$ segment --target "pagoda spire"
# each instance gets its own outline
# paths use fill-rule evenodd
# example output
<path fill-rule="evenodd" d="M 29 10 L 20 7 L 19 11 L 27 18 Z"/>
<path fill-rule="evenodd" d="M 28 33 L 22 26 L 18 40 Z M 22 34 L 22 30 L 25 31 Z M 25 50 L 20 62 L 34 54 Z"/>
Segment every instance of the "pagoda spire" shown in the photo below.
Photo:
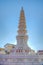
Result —
<path fill-rule="evenodd" d="M 27 31 L 26 30 L 26 24 L 24 11 L 22 6 L 22 8 L 20 14 L 19 26 L 17 27 L 19 28 L 18 33 L 20 36 L 23 35 L 25 35 Z"/>
<path fill-rule="evenodd" d="M 20 14 L 20 22 L 23 21 L 21 22 L 25 22 L 25 17 L 23 7 L 22 8 Z"/>

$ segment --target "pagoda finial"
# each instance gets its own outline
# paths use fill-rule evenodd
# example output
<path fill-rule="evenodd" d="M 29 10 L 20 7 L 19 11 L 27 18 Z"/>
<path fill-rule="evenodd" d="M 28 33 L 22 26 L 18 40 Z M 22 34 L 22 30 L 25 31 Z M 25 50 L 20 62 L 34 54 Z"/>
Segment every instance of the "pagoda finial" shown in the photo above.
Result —
<path fill-rule="evenodd" d="M 23 6 L 22 9 L 23 11 Z"/>
<path fill-rule="evenodd" d="M 25 19 L 25 16 L 24 11 L 22 6 L 20 14 L 20 22 L 23 21 L 24 23 Z"/>

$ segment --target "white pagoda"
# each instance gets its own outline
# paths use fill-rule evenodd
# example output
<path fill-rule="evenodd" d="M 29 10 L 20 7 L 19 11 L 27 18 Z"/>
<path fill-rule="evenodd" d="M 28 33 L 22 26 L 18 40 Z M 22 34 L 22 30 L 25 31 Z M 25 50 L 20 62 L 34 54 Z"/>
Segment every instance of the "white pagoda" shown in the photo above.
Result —
<path fill-rule="evenodd" d="M 16 37 L 17 41 L 17 45 L 11 50 L 9 54 L 0 54 L 0 65 L 43 65 L 43 50 L 39 51 L 38 51 L 36 54 L 34 50 L 33 50 L 29 47 L 28 47 L 27 43 L 28 37 L 26 27 L 26 23 L 25 16 L 23 8 L 22 7 L 20 14 L 20 18 L 19 22 L 18 31 L 17 30 L 18 34 Z M 10 46 L 12 47 L 12 45 L 9 45 Z M 7 46 L 8 46 L 8 45 L 7 45 Z"/>

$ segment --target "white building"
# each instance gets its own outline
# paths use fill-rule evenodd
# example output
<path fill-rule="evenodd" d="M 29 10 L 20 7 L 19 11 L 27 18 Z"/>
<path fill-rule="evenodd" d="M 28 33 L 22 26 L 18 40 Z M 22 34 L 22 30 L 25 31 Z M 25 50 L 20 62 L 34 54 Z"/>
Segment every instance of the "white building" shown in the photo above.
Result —
<path fill-rule="evenodd" d="M 41 50 L 36 53 L 35 53 L 34 49 L 33 51 L 30 47 L 29 48 L 27 44 L 28 38 L 26 27 L 26 24 L 24 12 L 23 7 L 20 14 L 19 26 L 17 27 L 19 28 L 18 31 L 18 35 L 16 36 L 17 42 L 17 44 L 14 48 L 14 46 L 9 44 L 5 45 L 5 49 L 9 51 L 10 49 L 10 53 L 6 54 L 0 54 L 0 65 L 43 65 L 43 50 Z M 10 47 L 10 48 L 9 49 L 9 47 Z"/>

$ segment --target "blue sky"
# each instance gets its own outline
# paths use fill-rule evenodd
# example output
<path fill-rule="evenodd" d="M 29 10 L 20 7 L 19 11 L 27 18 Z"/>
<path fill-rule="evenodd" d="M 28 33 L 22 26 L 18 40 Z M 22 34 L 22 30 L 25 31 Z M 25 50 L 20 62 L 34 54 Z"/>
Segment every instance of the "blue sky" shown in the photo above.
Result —
<path fill-rule="evenodd" d="M 5 47 L 3 46 L 7 43 L 16 44 L 16 38 L 18 27 L 19 20 L 21 7 L 23 6 L 25 14 L 26 22 L 27 28 L 27 32 L 29 37 L 28 42 L 28 44 L 32 49 L 37 50 L 43 49 L 43 0 L 0 0 L 0 47 Z"/>

